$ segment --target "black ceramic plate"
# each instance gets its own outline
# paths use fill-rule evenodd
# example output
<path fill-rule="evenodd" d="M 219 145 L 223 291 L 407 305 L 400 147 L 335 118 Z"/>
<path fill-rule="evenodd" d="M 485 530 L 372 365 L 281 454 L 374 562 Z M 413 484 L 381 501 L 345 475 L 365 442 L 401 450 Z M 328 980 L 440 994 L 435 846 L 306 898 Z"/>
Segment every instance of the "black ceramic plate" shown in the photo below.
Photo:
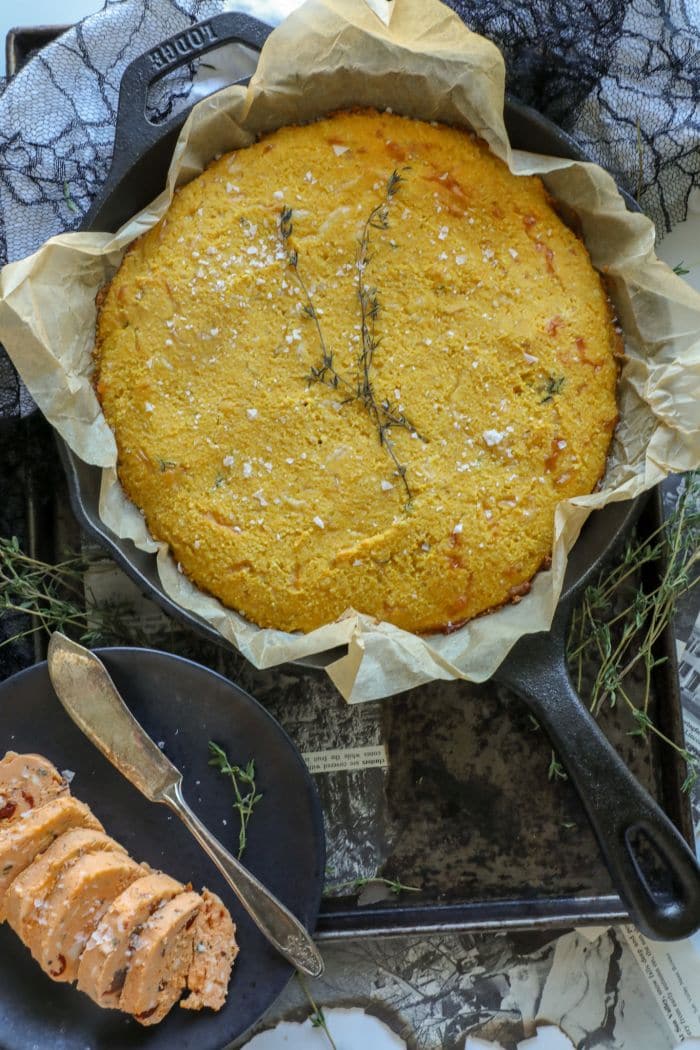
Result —
<path fill-rule="evenodd" d="M 164 806 L 150 803 L 95 749 L 71 721 L 54 694 L 44 662 L 14 676 L 0 686 L 0 754 L 9 749 L 42 752 L 60 768 L 74 770 L 73 793 L 90 805 L 109 833 L 122 843 L 132 856 L 199 888 L 205 885 L 223 897 L 237 923 L 240 954 L 235 965 L 227 1003 L 219 1013 L 185 1011 L 176 1006 L 161 1024 L 148 1029 L 116 1011 L 102 1010 L 71 986 L 55 983 L 45 976 L 7 924 L 0 928 L 0 1045 L 3 1050 L 26 1050 L 31 1047 L 58 1050 L 124 1050 L 143 1047 L 152 1050 L 218 1050 L 249 1028 L 276 998 L 291 976 L 292 968 L 267 945 L 221 877 L 178 819 Z M 255 758 L 258 789 L 264 794 L 250 822 L 244 862 L 311 930 L 315 925 L 322 889 L 324 857 L 322 817 L 315 786 L 298 752 L 278 723 L 251 697 L 224 678 L 186 659 L 150 650 L 115 648 L 99 652 L 122 694 L 138 720 L 184 774 L 184 795 L 196 813 L 235 854 L 239 829 L 229 782 L 208 764 L 208 741 L 213 738 L 239 765 Z"/>

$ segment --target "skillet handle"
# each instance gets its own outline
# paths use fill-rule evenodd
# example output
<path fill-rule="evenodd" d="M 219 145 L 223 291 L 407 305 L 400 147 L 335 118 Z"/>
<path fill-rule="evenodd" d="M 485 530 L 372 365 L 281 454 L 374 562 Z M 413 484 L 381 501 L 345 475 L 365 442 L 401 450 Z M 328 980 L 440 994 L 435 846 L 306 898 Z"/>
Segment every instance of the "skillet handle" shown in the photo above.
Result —
<path fill-rule="evenodd" d="M 672 822 L 630 772 L 606 738 L 573 687 L 566 665 L 564 639 L 566 617 L 558 614 L 551 632 L 526 636 L 515 647 L 497 673 L 498 679 L 520 694 L 548 734 L 586 810 L 614 884 L 635 925 L 650 939 L 673 940 L 688 937 L 700 926 L 700 868 L 694 854 Z M 661 866 L 673 889 L 662 895 L 654 893 L 645 876 L 634 848 L 634 838 L 653 850 L 656 864 Z"/>
<path fill-rule="evenodd" d="M 136 160 L 158 142 L 181 127 L 194 103 L 190 104 L 163 122 L 155 124 L 148 119 L 145 110 L 149 88 L 162 77 L 202 55 L 226 44 L 241 43 L 259 51 L 271 32 L 272 27 L 246 14 L 234 11 L 222 13 L 195 24 L 165 40 L 131 62 L 122 75 L 117 114 L 112 163 L 106 182 L 86 217 L 84 226 L 89 228 L 93 215 L 99 211 L 104 200 Z"/>

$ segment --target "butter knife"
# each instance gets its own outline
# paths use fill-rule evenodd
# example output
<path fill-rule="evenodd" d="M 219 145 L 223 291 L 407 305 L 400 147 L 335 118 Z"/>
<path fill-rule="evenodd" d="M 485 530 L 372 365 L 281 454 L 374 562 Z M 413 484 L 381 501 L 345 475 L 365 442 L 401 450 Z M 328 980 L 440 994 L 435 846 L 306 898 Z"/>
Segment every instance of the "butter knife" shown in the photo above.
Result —
<path fill-rule="evenodd" d="M 182 794 L 182 775 L 148 735 L 130 712 L 101 660 L 92 652 L 56 631 L 51 637 L 48 648 L 48 670 L 53 687 L 63 706 L 74 722 L 111 763 L 150 801 L 165 804 L 176 813 L 222 874 L 242 905 L 263 934 L 279 953 L 303 973 L 316 978 L 322 974 L 324 966 L 320 953 L 307 931 L 294 915 L 233 856 L 222 845 L 189 808 Z"/>

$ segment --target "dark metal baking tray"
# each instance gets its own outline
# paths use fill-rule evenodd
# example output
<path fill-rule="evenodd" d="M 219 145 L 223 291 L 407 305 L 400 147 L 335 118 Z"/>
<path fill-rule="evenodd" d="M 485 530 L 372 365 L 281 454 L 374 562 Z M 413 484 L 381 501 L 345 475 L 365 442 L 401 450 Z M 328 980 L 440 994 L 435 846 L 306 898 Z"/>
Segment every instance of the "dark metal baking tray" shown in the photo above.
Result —
<path fill-rule="evenodd" d="M 552 927 L 626 920 L 626 915 L 612 887 L 577 797 L 567 782 L 547 780 L 550 749 L 544 734 L 534 731 L 525 706 L 500 686 L 437 682 L 378 704 L 347 707 L 320 672 L 288 667 L 258 672 L 234 653 L 229 653 L 175 626 L 171 647 L 220 669 L 258 697 L 282 722 L 304 752 L 383 744 L 388 754 L 388 766 L 317 774 L 329 840 L 329 887 L 377 872 L 422 889 L 363 906 L 353 894 L 342 890 L 325 900 L 318 931 L 324 937 L 419 931 Z M 65 487 L 49 427 L 37 416 L 8 424 L 2 445 L 28 451 L 0 487 L 26 500 L 15 530 L 37 555 L 50 561 L 59 558 L 66 543 L 78 540 L 77 527 L 66 508 Z M 692 826 L 688 797 L 681 791 L 683 764 L 653 741 L 631 737 L 622 709 L 607 709 L 602 726 L 638 778 L 653 793 L 690 843 Z M 682 725 L 673 636 L 668 630 L 661 646 L 666 661 L 655 668 L 652 717 L 670 738 L 682 744 Z M 8 69 L 18 67 L 37 41 L 35 31 L 15 30 L 8 39 Z M 660 523 L 661 503 L 657 493 L 648 504 L 639 529 L 651 531 Z M 41 648 L 23 655 L 24 663 L 41 657 Z M 6 458 L 0 445 L 0 473 Z"/>

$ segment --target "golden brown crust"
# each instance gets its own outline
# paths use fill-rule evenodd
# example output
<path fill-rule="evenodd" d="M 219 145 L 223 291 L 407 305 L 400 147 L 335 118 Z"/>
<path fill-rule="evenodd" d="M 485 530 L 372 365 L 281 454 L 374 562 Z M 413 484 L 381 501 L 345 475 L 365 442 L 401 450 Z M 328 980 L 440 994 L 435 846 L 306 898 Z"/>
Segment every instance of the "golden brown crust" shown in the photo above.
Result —
<path fill-rule="evenodd" d="M 349 607 L 415 632 L 449 629 L 516 597 L 551 552 L 554 506 L 562 499 L 592 491 L 603 471 L 616 417 L 617 335 L 604 288 L 581 242 L 557 216 L 539 179 L 514 177 L 479 141 L 459 130 L 360 110 L 274 133 L 246 150 L 219 158 L 202 176 L 178 191 L 166 218 L 132 246 L 101 304 L 96 341 L 96 388 L 118 444 L 120 480 L 156 537 L 167 541 L 183 571 L 200 587 L 261 626 L 307 631 L 341 616 Z M 366 268 L 358 269 L 358 243 L 368 233 Z M 291 236 L 281 237 L 281 209 L 290 208 Z M 372 349 L 368 375 L 361 354 L 369 339 Z M 367 295 L 363 328 L 359 280 Z M 403 180 L 386 195 L 394 169 Z"/>

